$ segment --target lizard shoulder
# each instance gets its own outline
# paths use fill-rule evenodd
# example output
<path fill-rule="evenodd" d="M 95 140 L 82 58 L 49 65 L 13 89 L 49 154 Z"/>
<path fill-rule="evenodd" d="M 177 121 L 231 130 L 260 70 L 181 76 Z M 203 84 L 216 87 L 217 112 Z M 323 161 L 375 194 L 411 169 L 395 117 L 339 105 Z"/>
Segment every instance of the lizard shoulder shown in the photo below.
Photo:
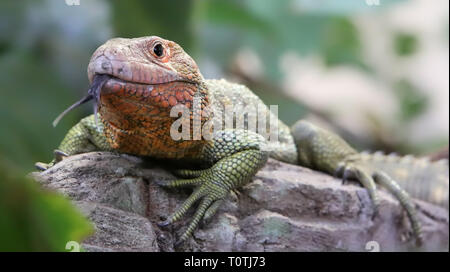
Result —
<path fill-rule="evenodd" d="M 210 97 L 214 107 L 235 106 L 245 106 L 249 105 L 256 106 L 265 106 L 265 103 L 253 92 L 249 88 L 244 85 L 236 83 L 231 82 L 224 79 L 209 79 L 204 81 L 207 86 Z"/>

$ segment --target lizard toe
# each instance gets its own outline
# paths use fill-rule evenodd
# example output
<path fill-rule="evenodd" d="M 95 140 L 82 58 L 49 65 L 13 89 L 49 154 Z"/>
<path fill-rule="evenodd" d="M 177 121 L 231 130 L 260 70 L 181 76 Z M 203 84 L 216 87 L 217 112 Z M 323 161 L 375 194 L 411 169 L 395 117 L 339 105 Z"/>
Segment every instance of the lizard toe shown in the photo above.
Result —
<path fill-rule="evenodd" d="M 35 165 L 36 169 L 40 171 L 44 171 L 48 169 L 50 167 L 49 164 L 44 163 L 40 162 L 36 162 Z"/>
<path fill-rule="evenodd" d="M 55 160 L 57 162 L 63 161 L 62 160 L 69 156 L 68 154 L 60 150 L 54 150 L 54 154 Z"/>
<path fill-rule="evenodd" d="M 158 222 L 157 225 L 160 227 L 165 227 L 169 225 L 170 225 L 171 222 L 169 220 L 165 220 L 165 221 Z"/>

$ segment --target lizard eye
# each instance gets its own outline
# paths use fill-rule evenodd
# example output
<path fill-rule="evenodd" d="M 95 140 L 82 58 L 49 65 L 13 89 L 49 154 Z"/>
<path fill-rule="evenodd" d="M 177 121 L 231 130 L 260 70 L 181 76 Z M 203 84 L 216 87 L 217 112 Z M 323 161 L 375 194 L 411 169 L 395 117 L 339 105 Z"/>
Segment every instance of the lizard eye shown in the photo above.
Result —
<path fill-rule="evenodd" d="M 154 45 L 153 50 L 154 55 L 158 57 L 162 57 L 164 54 L 164 48 L 161 43 L 156 43 L 158 44 Z"/>

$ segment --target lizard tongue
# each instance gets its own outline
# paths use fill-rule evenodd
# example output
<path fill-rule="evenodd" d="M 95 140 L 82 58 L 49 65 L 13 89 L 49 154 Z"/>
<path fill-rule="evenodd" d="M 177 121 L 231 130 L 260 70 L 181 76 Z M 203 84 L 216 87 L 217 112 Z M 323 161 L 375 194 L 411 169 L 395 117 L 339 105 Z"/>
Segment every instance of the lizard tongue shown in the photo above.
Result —
<path fill-rule="evenodd" d="M 61 113 L 52 123 L 55 128 L 61 119 L 69 112 L 75 108 L 93 99 L 94 99 L 94 109 L 95 121 L 97 125 L 97 111 L 98 105 L 100 98 L 100 93 L 101 89 L 110 77 L 109 75 L 103 74 L 99 74 L 95 75 L 91 85 L 88 91 L 88 94 L 78 101 L 76 102 Z"/>

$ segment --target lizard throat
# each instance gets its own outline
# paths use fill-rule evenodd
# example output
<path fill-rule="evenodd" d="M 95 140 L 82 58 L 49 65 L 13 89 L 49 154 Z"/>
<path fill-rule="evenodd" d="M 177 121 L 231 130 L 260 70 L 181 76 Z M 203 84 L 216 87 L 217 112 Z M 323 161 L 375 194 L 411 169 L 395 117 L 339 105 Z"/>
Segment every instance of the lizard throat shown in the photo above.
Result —
<path fill-rule="evenodd" d="M 106 82 L 101 90 L 98 109 L 104 126 L 104 132 L 107 136 L 110 146 L 118 151 L 137 155 L 165 158 L 175 158 L 194 157 L 198 155 L 206 142 L 202 140 L 173 140 L 170 134 L 170 130 L 173 123 L 179 117 L 170 117 L 170 110 L 175 106 L 181 104 L 189 108 L 191 136 L 193 125 L 193 108 L 194 98 L 198 98 L 200 102 L 200 108 L 202 112 L 208 105 L 208 93 L 205 86 L 181 81 L 177 81 L 152 85 L 128 82 L 116 78 L 112 78 Z M 200 113 L 202 126 L 210 118 Z"/>

